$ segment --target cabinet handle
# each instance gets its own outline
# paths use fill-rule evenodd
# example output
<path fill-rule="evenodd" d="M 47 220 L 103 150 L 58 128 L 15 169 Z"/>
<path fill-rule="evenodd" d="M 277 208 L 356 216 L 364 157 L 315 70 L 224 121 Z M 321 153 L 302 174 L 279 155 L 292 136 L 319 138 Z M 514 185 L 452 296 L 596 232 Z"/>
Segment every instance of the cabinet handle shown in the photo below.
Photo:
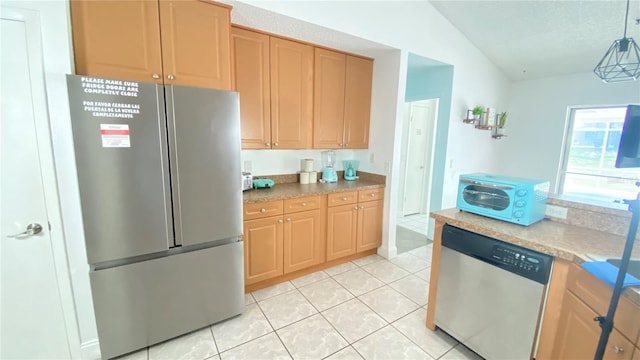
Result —
<path fill-rule="evenodd" d="M 364 209 L 364 206 L 360 206 L 360 209 Z"/>
<path fill-rule="evenodd" d="M 613 347 L 613 351 L 616 353 L 623 353 L 624 351 L 624 349 L 615 345 Z"/>
<path fill-rule="evenodd" d="M 350 144 L 346 143 L 345 142 L 344 147 L 348 147 L 348 145 Z"/>
<path fill-rule="evenodd" d="M 261 213 L 265 213 L 266 211 L 266 209 L 265 208 L 261 208 L 260 211 Z"/>
<path fill-rule="evenodd" d="M 280 219 L 279 218 L 278 223 L 283 223 L 283 221 L 284 220 Z"/>
<path fill-rule="evenodd" d="M 287 222 L 291 222 L 291 218 L 287 218 L 286 220 Z"/>
<path fill-rule="evenodd" d="M 265 146 L 269 147 L 271 145 L 268 141 L 266 144 L 265 142 Z"/>
<path fill-rule="evenodd" d="M 338 144 L 339 147 L 343 147 L 343 144 L 341 143 Z"/>
<path fill-rule="evenodd" d="M 371 193 L 370 195 L 371 197 L 375 197 L 375 193 Z"/>
<path fill-rule="evenodd" d="M 300 203 L 302 204 L 300 205 L 304 207 L 308 205 L 307 204 L 306 202 L 302 202 L 304 203 Z"/>
<path fill-rule="evenodd" d="M 278 145 L 277 141 L 275 144 L 274 142 L 274 146 L 278 146 Z"/>
<path fill-rule="evenodd" d="M 343 197 L 342 199 L 343 201 L 347 201 L 349 199 L 347 197 Z"/>
<path fill-rule="evenodd" d="M 155 73 L 152 75 L 153 80 L 154 79 L 160 79 L 160 75 Z"/>
<path fill-rule="evenodd" d="M 174 75 L 169 74 L 168 77 L 167 75 L 168 80 L 174 80 L 175 79 Z"/>
<path fill-rule="evenodd" d="M 358 206 L 356 206 L 352 209 L 354 210 L 358 210 Z"/>

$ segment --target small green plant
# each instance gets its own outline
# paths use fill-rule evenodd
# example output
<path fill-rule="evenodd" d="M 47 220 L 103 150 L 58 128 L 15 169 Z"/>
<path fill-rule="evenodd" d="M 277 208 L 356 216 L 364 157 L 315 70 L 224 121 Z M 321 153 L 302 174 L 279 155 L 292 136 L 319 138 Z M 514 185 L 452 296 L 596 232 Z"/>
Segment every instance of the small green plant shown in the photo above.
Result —
<path fill-rule="evenodd" d="M 472 114 L 476 116 L 481 116 L 483 114 L 484 110 L 484 108 L 483 107 L 478 105 L 479 106 L 475 106 L 472 110 Z"/>
<path fill-rule="evenodd" d="M 499 114 L 498 123 L 498 128 L 503 128 L 506 126 L 507 118 L 508 115 L 507 112 L 502 112 Z"/>

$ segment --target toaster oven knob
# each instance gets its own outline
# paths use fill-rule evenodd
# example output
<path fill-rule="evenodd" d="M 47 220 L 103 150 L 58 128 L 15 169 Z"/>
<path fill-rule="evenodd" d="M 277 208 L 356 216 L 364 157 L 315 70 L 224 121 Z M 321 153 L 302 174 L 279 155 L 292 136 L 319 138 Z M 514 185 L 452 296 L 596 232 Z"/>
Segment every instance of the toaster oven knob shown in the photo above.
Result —
<path fill-rule="evenodd" d="M 519 197 L 523 197 L 527 195 L 528 193 L 529 192 L 525 189 L 519 189 L 516 191 L 516 195 Z"/>
<path fill-rule="evenodd" d="M 520 210 L 513 212 L 513 216 L 516 218 L 522 218 L 524 216 L 524 212 Z"/>
<path fill-rule="evenodd" d="M 515 207 L 521 208 L 525 206 L 526 205 L 526 201 L 524 200 L 516 200 L 514 204 L 515 204 Z"/>

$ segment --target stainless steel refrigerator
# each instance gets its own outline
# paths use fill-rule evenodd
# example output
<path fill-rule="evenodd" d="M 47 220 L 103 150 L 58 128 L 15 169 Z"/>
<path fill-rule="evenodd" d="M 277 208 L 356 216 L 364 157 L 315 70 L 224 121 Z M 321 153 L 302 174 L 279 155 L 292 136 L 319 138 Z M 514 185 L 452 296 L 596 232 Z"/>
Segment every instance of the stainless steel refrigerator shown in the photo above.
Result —
<path fill-rule="evenodd" d="M 111 358 L 166 340 L 240 314 L 244 308 L 242 224 L 242 194 L 241 190 L 239 100 L 237 93 L 217 90 L 68 75 L 67 80 L 86 247 L 95 314 L 102 358 Z"/>

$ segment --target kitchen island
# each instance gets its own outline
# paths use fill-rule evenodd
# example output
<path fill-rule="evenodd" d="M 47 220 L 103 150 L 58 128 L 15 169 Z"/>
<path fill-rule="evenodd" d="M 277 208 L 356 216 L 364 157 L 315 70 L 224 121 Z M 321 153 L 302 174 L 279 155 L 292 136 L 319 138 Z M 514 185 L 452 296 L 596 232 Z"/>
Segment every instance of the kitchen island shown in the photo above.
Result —
<path fill-rule="evenodd" d="M 624 211 L 606 209 L 549 199 L 553 202 L 569 208 L 567 219 L 547 219 L 526 227 L 452 209 L 433 212 L 429 215 L 436 220 L 426 324 L 429 329 L 435 330 L 436 299 L 442 247 L 441 240 L 444 223 L 456 227 L 550 255 L 555 258 L 538 336 L 539 346 L 535 355 L 537 359 L 593 357 L 599 334 L 599 326 L 593 320 L 594 314 L 605 315 L 612 289 L 581 268 L 579 264 L 589 261 L 621 257 L 626 237 L 622 234 L 630 216 Z M 612 358 L 631 359 L 635 352 L 640 356 L 640 349 L 633 349 L 640 344 L 640 287 L 627 287 L 620 301 L 607 351 Z M 640 258 L 640 242 L 636 241 L 632 257 Z"/>

